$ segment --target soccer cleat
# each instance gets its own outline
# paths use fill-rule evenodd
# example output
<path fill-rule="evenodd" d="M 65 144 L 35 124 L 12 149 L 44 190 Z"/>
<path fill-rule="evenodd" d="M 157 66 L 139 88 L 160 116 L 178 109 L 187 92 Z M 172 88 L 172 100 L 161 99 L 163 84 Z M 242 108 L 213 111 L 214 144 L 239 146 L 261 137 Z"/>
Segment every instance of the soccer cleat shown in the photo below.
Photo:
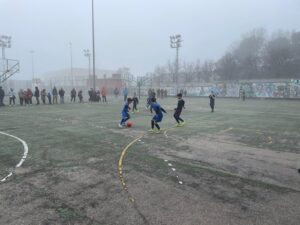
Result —
<path fill-rule="evenodd" d="M 150 133 L 154 133 L 154 129 L 151 129 L 147 131 Z"/>
<path fill-rule="evenodd" d="M 180 123 L 180 126 L 184 126 L 185 125 L 185 121 L 184 121 Z"/>
<path fill-rule="evenodd" d="M 157 130 L 155 133 L 159 134 L 161 131 L 162 130 Z"/>
<path fill-rule="evenodd" d="M 175 125 L 176 127 L 180 127 L 180 123 L 176 123 Z"/>
<path fill-rule="evenodd" d="M 123 125 L 122 124 L 118 124 L 119 128 L 123 128 Z"/>

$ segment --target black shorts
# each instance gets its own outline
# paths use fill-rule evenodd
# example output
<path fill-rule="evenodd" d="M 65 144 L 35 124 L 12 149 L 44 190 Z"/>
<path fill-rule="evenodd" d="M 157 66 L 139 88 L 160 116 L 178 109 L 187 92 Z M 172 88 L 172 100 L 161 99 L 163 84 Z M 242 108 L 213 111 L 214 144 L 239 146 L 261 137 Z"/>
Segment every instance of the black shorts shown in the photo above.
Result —
<path fill-rule="evenodd" d="M 176 110 L 174 114 L 174 117 L 179 117 L 181 114 L 182 110 Z"/>

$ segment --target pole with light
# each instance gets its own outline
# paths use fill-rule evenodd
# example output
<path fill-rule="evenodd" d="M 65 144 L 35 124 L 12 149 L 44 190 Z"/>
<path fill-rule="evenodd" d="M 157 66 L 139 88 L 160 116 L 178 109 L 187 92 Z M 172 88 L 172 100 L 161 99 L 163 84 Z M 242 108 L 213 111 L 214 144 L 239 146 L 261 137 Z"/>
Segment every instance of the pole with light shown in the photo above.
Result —
<path fill-rule="evenodd" d="M 72 42 L 69 42 L 70 50 L 70 65 L 71 79 L 72 88 L 74 88 L 74 84 L 73 69 L 73 63 L 72 48 Z"/>
<path fill-rule="evenodd" d="M 92 50 L 93 58 L 93 88 L 95 91 L 96 87 L 96 79 L 95 75 L 96 77 L 95 72 L 95 40 L 94 35 L 95 37 L 94 32 L 94 0 L 92 0 L 92 42 L 93 50 L 92 48 L 93 52 Z"/>
<path fill-rule="evenodd" d="M 179 34 L 171 36 L 170 37 L 170 47 L 172 48 L 176 48 L 176 55 L 175 72 L 176 86 L 176 90 L 178 94 L 178 89 L 179 73 L 179 49 L 181 46 L 182 38 L 181 40 L 181 35 Z"/>
<path fill-rule="evenodd" d="M 89 50 L 90 49 L 85 49 L 83 50 L 84 56 L 86 56 L 88 58 L 89 68 L 89 74 L 88 74 L 90 77 L 91 73 L 91 64 L 90 57 L 91 59 L 91 54 Z"/>
<path fill-rule="evenodd" d="M 32 82 L 34 83 L 35 76 L 34 71 L 34 53 L 36 53 L 32 50 L 30 51 L 32 58 Z"/>

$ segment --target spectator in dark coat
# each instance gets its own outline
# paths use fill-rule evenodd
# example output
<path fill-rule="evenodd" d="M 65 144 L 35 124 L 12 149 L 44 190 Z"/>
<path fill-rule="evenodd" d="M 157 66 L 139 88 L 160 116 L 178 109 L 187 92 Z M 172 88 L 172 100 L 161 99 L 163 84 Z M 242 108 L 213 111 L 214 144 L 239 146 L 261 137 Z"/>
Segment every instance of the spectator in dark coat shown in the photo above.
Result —
<path fill-rule="evenodd" d="M 40 96 L 40 92 L 38 88 L 39 87 L 35 87 L 35 91 L 34 95 L 36 99 L 36 101 L 37 103 L 35 104 L 39 105 L 40 104 L 39 99 Z"/>
<path fill-rule="evenodd" d="M 1 85 L 0 87 L 0 106 L 4 106 L 3 100 L 4 100 L 5 93 Z"/>
<path fill-rule="evenodd" d="M 60 100 L 60 104 L 64 104 L 64 96 L 65 92 L 62 87 L 59 91 Z"/>

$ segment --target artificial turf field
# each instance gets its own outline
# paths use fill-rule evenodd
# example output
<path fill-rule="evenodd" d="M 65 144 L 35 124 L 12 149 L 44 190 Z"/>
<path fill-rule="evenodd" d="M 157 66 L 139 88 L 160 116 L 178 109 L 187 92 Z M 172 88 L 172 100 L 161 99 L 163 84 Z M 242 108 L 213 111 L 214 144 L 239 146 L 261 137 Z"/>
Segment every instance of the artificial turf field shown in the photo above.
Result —
<path fill-rule="evenodd" d="M 109 104 L 95 103 L 32 106 L 28 107 L 0 107 L 0 131 L 16 136 L 26 141 L 29 149 L 28 156 L 20 168 L 14 169 L 23 155 L 23 145 L 16 139 L 0 134 L 0 180 L 12 171 L 13 175 L 0 184 L 0 224 L 10 225 L 63 224 L 109 224 L 136 225 L 143 224 L 190 225 L 207 224 L 211 225 L 240 224 L 300 225 L 300 175 L 297 170 L 300 166 L 300 102 L 281 100 L 247 100 L 243 102 L 236 99 L 216 99 L 216 112 L 210 113 L 208 98 L 186 98 L 186 108 L 182 114 L 187 124 L 183 127 L 174 127 L 173 110 L 176 105 L 176 98 L 158 100 L 167 111 L 161 126 L 164 130 L 159 134 L 149 134 L 151 115 L 145 108 L 144 99 L 140 101 L 140 112 L 132 114 L 133 127 L 124 129 L 118 128 L 123 101 L 110 98 Z"/>

